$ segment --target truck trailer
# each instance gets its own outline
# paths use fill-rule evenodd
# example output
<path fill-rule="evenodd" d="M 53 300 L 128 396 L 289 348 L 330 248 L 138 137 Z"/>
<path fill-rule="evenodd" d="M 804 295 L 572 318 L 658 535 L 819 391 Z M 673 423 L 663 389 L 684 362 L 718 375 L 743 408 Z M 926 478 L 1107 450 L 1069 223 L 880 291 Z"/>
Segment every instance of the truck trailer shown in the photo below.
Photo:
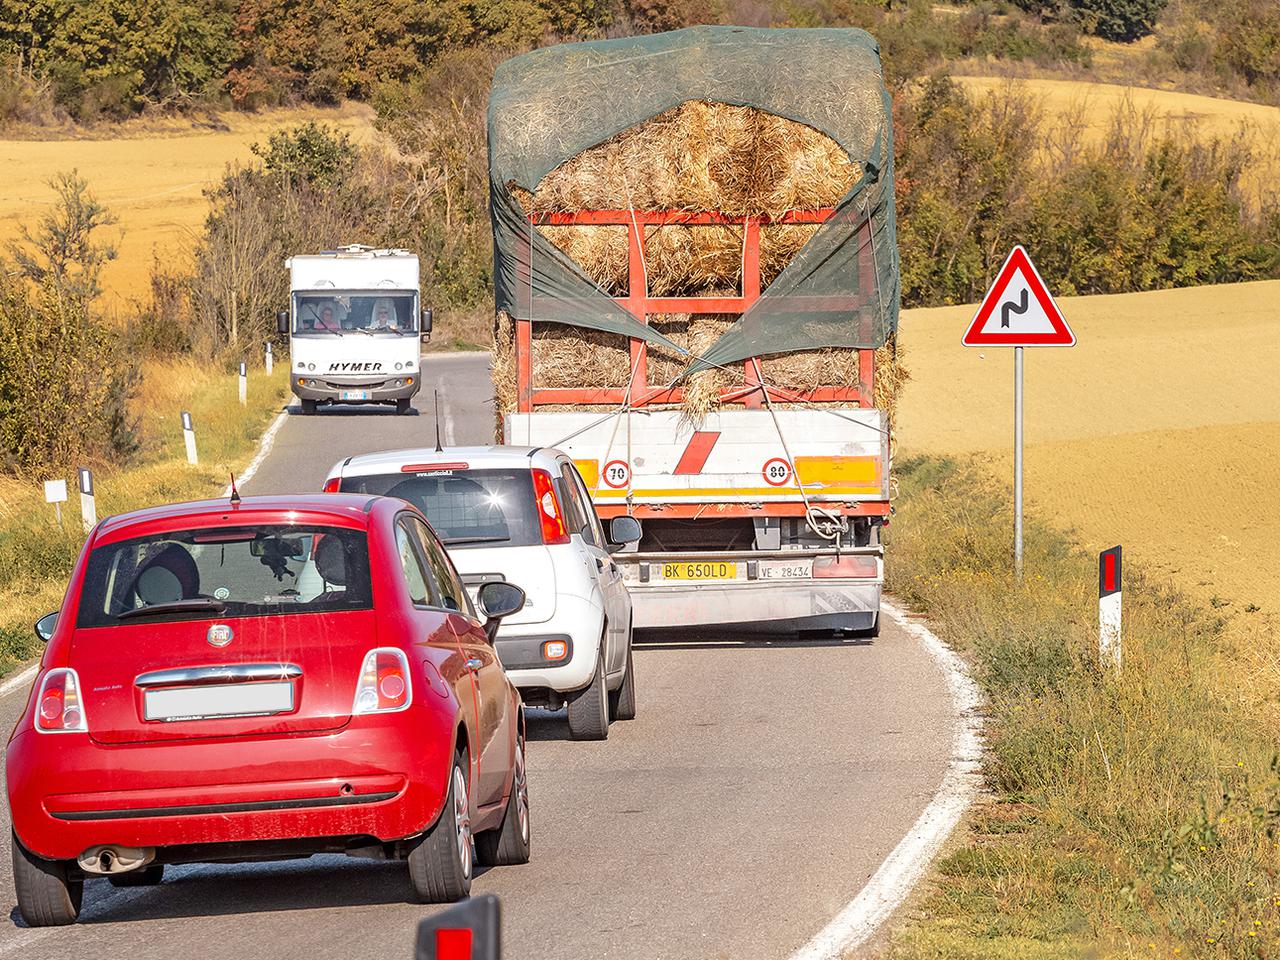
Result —
<path fill-rule="evenodd" d="M 602 517 L 630 515 L 643 521 L 642 541 L 614 554 L 632 594 L 635 628 L 724 624 L 739 629 L 877 632 L 884 566 L 881 530 L 890 517 L 890 425 L 877 368 L 893 363 L 899 292 L 893 213 L 890 112 L 874 40 L 859 30 L 750 30 L 707 27 L 648 37 L 552 47 L 509 60 L 497 71 L 490 106 L 490 156 L 498 309 L 496 363 L 502 442 L 562 448 L 574 458 Z M 776 153 L 803 139 L 797 164 L 847 154 L 850 171 L 819 205 L 789 206 L 781 188 L 757 205 L 729 185 L 716 194 L 716 179 L 734 175 L 716 143 L 704 170 L 693 134 L 718 128 L 748 131 L 737 156 L 770 149 Z M 681 248 L 660 231 L 710 229 L 730 243 L 732 289 L 698 289 L 696 282 L 670 281 L 669 258 Z M 669 191 L 636 187 L 656 178 L 640 158 L 646 143 L 668 134 L 680 138 L 682 174 L 700 178 L 697 209 L 677 187 Z M 587 375 L 585 358 L 601 347 L 625 351 L 625 376 L 604 387 Z M 672 318 L 722 318 L 725 332 L 709 346 L 672 337 Z M 576 193 L 573 179 L 626 156 L 614 194 L 594 183 Z M 584 228 L 618 246 L 612 267 L 592 260 L 571 231 Z M 543 101 L 563 104 L 577 98 L 583 106 L 553 131 L 536 128 Z M 813 374 L 800 386 L 769 373 L 778 357 L 813 364 Z M 806 239 L 780 267 L 777 239 L 800 227 Z M 607 93 L 647 75 L 647 95 L 621 98 Z M 684 364 L 677 376 L 654 372 L 658 354 Z M 828 137 L 844 154 L 824 154 L 803 144 Z M 710 372 L 716 377 L 712 396 L 691 386 Z M 845 104 L 829 98 L 833 78 L 847 87 Z M 802 173 L 788 172 L 802 201 L 809 197 Z M 813 382 L 825 364 L 844 373 Z M 573 351 L 553 353 L 569 337 L 581 340 Z M 703 259 L 724 255 L 703 247 Z"/>

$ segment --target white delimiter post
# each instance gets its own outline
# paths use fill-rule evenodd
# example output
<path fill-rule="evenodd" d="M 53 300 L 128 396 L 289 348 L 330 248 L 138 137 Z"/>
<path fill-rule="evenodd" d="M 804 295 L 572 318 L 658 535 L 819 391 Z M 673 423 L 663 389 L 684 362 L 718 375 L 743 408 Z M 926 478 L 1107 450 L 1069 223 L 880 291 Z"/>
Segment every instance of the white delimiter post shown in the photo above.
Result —
<path fill-rule="evenodd" d="M 1014 565 L 1016 579 L 1021 580 L 1023 572 L 1023 382 L 1023 347 L 1017 346 L 1015 350 L 1015 512 L 1014 525 Z"/>
<path fill-rule="evenodd" d="M 1117 545 L 1099 554 L 1099 658 L 1101 666 L 1119 670 L 1122 664 L 1122 642 L 1121 637 L 1122 615 L 1122 589 L 1121 546 Z"/>
<path fill-rule="evenodd" d="M 198 460 L 195 433 L 191 416 L 189 412 L 182 411 L 181 418 L 188 462 L 192 465 L 198 465 Z"/>
<path fill-rule="evenodd" d="M 87 468 L 78 468 L 78 479 L 83 528 L 86 533 L 90 531 L 97 522 L 95 497 L 92 472 Z"/>
<path fill-rule="evenodd" d="M 265 366 L 265 372 L 269 377 L 273 371 L 273 350 L 272 343 L 268 341 L 265 348 L 265 358 L 264 362 Z"/>
<path fill-rule="evenodd" d="M 246 405 L 247 401 L 247 367 L 245 362 L 241 362 L 239 366 L 239 401 L 241 405 Z"/>

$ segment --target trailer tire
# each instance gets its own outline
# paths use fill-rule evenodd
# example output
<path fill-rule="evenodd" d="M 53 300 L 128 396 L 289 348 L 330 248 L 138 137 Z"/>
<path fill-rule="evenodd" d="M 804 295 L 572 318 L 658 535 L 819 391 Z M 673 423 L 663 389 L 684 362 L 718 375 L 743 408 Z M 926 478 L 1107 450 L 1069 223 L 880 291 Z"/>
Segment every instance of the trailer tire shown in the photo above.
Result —
<path fill-rule="evenodd" d="M 609 721 L 609 698 L 603 664 L 603 644 L 597 656 L 596 670 L 589 686 L 568 695 L 567 715 L 571 740 L 607 740 Z"/>

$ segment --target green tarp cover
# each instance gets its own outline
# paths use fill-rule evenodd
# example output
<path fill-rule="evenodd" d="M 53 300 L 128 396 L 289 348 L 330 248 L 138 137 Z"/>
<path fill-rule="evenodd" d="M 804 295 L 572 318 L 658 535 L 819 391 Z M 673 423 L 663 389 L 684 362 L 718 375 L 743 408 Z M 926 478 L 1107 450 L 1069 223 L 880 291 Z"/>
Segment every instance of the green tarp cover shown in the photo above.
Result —
<path fill-rule="evenodd" d="M 688 101 L 702 100 L 756 108 L 811 126 L 835 140 L 864 171 L 829 219 L 743 316 L 703 355 L 704 364 L 726 364 L 751 357 L 826 347 L 879 347 L 897 328 L 900 294 L 893 196 L 891 104 L 882 79 L 878 44 L 860 29 L 775 29 L 704 26 L 647 36 L 553 46 L 514 57 L 497 68 L 488 107 L 488 140 L 497 309 L 519 319 L 558 322 L 640 338 L 686 352 L 622 308 L 569 258 L 532 227 L 513 192 L 515 186 L 533 192 L 544 177 L 563 162 L 629 128 Z M 868 233 L 859 229 L 868 217 L 871 223 L 869 250 L 861 250 Z M 628 206 L 620 183 L 617 208 Z"/>

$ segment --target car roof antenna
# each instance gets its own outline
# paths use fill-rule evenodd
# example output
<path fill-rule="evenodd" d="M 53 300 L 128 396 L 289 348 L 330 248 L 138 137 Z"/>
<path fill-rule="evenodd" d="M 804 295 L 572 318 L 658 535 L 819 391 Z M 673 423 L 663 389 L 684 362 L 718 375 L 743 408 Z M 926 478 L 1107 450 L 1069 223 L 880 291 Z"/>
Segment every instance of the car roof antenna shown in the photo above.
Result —
<path fill-rule="evenodd" d="M 239 506 L 241 502 L 241 497 L 237 488 L 234 473 L 230 473 L 230 502 L 232 506 Z"/>
<path fill-rule="evenodd" d="M 440 453 L 444 452 L 441 443 L 440 416 L 440 410 L 438 393 L 438 389 L 433 391 L 435 402 L 435 418 L 436 440 L 435 452 Z"/>

